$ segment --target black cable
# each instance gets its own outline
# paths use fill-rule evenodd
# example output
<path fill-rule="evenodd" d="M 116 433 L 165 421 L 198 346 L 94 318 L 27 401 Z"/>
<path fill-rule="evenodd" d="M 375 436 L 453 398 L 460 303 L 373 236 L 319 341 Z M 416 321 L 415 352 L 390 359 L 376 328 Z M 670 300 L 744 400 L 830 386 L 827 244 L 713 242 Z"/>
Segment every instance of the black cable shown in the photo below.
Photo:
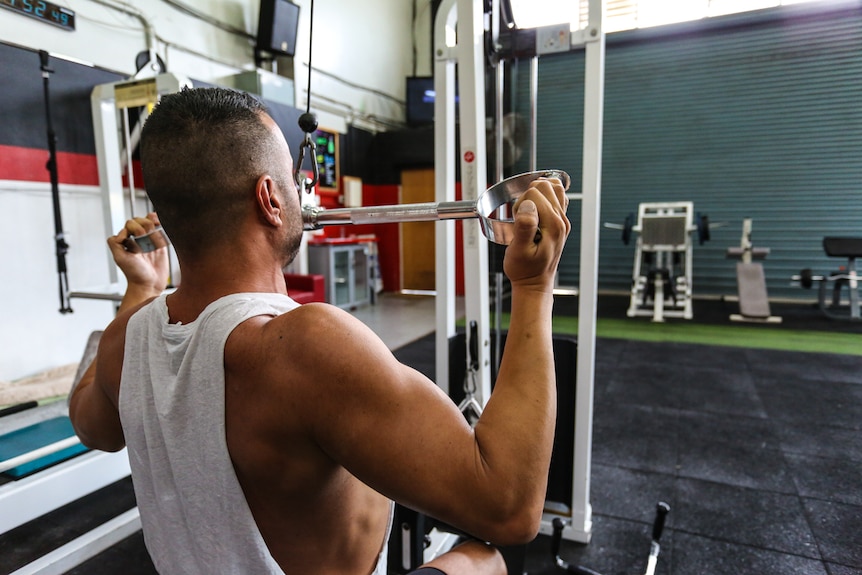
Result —
<path fill-rule="evenodd" d="M 307 101 L 306 112 L 299 116 L 298 123 L 299 127 L 305 134 L 303 141 L 300 145 L 298 157 L 294 167 L 294 177 L 300 198 L 305 185 L 308 181 L 302 173 L 302 166 L 306 149 L 310 150 L 313 176 L 308 184 L 309 189 L 315 187 L 319 180 L 319 167 L 316 156 L 316 145 L 311 135 L 318 127 L 317 117 L 310 111 L 311 103 L 311 89 L 312 55 L 314 20 L 314 0 L 310 0 L 309 34 L 308 76 L 307 85 Z"/>
<path fill-rule="evenodd" d="M 56 144 L 57 140 L 53 127 L 51 112 L 49 91 L 50 75 L 53 71 L 49 65 L 49 53 L 41 49 L 39 53 L 43 84 L 43 88 L 49 157 L 46 167 L 49 171 L 52 193 L 52 198 L 55 232 L 55 251 L 59 283 L 60 313 L 69 313 L 73 311 L 70 304 L 66 257 L 69 248 L 63 229 L 60 199 Z"/>
<path fill-rule="evenodd" d="M 311 88 L 312 58 L 313 35 L 314 5 L 314 0 L 311 0 L 310 5 L 309 36 L 308 72 L 307 87 L 307 108 L 306 113 L 310 114 Z"/>

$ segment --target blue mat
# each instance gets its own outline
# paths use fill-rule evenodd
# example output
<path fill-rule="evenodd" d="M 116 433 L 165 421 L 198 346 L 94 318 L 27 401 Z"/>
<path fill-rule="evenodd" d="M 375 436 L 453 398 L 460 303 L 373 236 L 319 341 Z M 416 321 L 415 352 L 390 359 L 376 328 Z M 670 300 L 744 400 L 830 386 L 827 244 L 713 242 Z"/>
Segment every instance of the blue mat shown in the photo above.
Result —
<path fill-rule="evenodd" d="M 70 419 L 66 416 L 61 416 L 38 423 L 0 436 L 0 461 L 4 461 L 75 435 Z M 17 479 L 63 461 L 88 450 L 84 445 L 77 444 L 3 472 L 4 476 Z"/>

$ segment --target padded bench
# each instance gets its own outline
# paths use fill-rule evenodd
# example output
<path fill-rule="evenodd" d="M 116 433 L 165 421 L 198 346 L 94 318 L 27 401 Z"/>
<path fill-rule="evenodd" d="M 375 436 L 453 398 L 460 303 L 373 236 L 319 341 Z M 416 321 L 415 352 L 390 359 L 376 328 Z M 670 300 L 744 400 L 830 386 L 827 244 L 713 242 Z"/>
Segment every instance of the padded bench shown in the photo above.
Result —
<path fill-rule="evenodd" d="M 831 257 L 857 258 L 862 256 L 862 237 L 824 237 L 823 242 L 823 247 L 826 254 Z"/>

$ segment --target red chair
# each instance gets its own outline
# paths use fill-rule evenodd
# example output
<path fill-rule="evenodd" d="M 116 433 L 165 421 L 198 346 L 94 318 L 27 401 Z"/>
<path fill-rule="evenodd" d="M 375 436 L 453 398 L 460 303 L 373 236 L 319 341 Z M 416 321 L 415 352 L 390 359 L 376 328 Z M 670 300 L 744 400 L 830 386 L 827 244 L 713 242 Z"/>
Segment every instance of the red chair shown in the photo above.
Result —
<path fill-rule="evenodd" d="M 325 289 L 325 279 L 323 275 L 313 274 L 307 275 L 286 273 L 284 276 L 288 291 L 288 295 L 295 301 L 301 304 L 313 302 L 326 302 Z"/>

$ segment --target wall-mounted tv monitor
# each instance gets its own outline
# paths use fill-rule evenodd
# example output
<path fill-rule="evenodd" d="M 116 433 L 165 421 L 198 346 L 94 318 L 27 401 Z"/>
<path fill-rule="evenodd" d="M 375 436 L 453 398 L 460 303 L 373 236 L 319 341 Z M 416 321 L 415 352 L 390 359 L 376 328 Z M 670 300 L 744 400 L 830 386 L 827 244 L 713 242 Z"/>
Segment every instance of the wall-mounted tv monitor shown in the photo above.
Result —
<path fill-rule="evenodd" d="M 294 56 L 296 48 L 296 41 L 300 7 L 289 0 L 261 0 L 260 5 L 257 44 L 256 48 L 279 55 Z"/>
<path fill-rule="evenodd" d="M 434 104 L 435 100 L 434 81 L 433 77 L 407 77 L 406 90 L 406 119 L 408 124 L 412 126 L 416 126 L 433 123 L 434 119 Z"/>
<path fill-rule="evenodd" d="M 426 77 L 406 77 L 406 120 L 409 126 L 420 126 L 434 123 L 434 105 L 436 96 L 433 77 Z M 456 85 L 455 107 L 456 121 L 459 113 L 459 99 L 458 90 Z"/>

